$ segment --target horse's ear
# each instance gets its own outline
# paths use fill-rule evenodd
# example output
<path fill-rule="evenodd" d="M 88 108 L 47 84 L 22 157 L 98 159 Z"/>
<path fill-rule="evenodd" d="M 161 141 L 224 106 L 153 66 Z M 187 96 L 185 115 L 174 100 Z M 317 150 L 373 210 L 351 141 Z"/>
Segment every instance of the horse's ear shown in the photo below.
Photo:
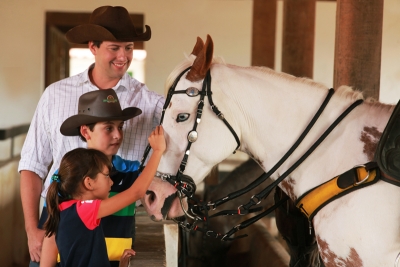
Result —
<path fill-rule="evenodd" d="M 194 56 L 198 56 L 198 55 L 203 48 L 204 47 L 204 43 L 202 39 L 199 37 L 197 37 L 197 41 L 195 45 L 191 54 L 196 55 Z"/>
<path fill-rule="evenodd" d="M 201 80 L 205 77 L 207 72 L 210 68 L 213 57 L 213 42 L 210 36 L 208 34 L 206 42 L 201 50 L 199 51 L 197 56 L 191 68 L 186 77 L 188 80 L 193 82 Z"/>

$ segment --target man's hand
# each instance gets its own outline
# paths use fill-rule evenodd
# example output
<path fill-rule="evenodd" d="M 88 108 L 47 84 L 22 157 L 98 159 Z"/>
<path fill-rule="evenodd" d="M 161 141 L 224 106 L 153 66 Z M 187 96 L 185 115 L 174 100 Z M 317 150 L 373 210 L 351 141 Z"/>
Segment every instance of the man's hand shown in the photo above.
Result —
<path fill-rule="evenodd" d="M 20 191 L 23 210 L 25 223 L 25 229 L 27 233 L 30 256 L 32 261 L 39 262 L 40 260 L 40 255 L 45 231 L 37 228 L 39 219 L 39 212 L 40 196 L 43 184 L 42 180 L 36 173 L 25 170 L 21 171 L 20 187 Z"/>
<path fill-rule="evenodd" d="M 28 241 L 29 251 L 31 260 L 35 262 L 40 262 L 40 256 L 44 237 L 45 231 L 37 228 L 33 229 L 28 232 L 27 231 Z"/>

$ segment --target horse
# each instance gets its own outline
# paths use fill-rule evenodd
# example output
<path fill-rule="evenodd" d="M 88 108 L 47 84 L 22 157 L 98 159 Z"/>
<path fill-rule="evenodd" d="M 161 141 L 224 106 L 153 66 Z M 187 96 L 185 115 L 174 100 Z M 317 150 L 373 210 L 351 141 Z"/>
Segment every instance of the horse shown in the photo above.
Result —
<path fill-rule="evenodd" d="M 339 86 L 333 93 L 322 84 L 309 79 L 296 77 L 264 67 L 242 67 L 225 63 L 213 55 L 213 41 L 208 34 L 205 42 L 198 38 L 191 54 L 172 71 L 166 82 L 166 86 L 171 88 L 163 113 L 162 124 L 164 128 L 167 147 L 158 167 L 158 172 L 142 202 L 150 216 L 156 221 L 185 215 L 191 217 L 188 203 L 182 194 L 184 186 L 189 192 L 195 184 L 200 183 L 213 167 L 237 150 L 244 152 L 257 162 L 266 172 L 277 165 L 270 177 L 274 182 L 279 181 L 279 187 L 297 204 L 305 193 L 358 166 L 363 166 L 374 159 L 374 155 L 382 134 L 395 107 L 372 99 L 363 100 L 363 94 L 347 86 Z M 379 178 L 375 183 L 344 195 L 324 205 L 310 220 L 315 233 L 321 258 L 326 266 L 391 266 L 399 260 L 400 244 L 400 230 L 398 226 L 400 211 L 397 205 L 400 200 L 400 188 Z M 177 176 L 180 181 L 166 183 Z M 302 137 L 301 142 L 297 144 L 298 136 Z M 282 158 L 286 159 L 274 166 Z M 310 120 L 313 126 L 309 130 Z M 304 128 L 308 132 L 303 136 Z M 294 143 L 296 148 L 291 152 Z M 278 180 L 286 176 L 283 181 Z"/>

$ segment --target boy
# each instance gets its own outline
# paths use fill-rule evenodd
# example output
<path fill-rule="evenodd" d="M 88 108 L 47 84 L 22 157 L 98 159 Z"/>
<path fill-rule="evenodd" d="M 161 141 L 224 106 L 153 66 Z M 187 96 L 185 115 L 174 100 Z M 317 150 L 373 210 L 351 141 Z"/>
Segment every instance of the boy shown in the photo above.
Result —
<path fill-rule="evenodd" d="M 84 94 L 79 98 L 78 109 L 78 114 L 67 118 L 62 124 L 59 131 L 65 136 L 78 136 L 87 143 L 88 148 L 96 149 L 104 153 L 112 163 L 113 167 L 110 176 L 113 182 L 109 196 L 112 196 L 130 187 L 138 175 L 139 162 L 125 160 L 116 154 L 123 140 L 123 134 L 122 130 L 125 121 L 135 117 L 142 113 L 140 109 L 133 107 L 129 107 L 122 110 L 117 95 L 113 89 L 92 91 Z M 101 223 L 106 241 L 108 254 L 111 266 L 117 266 L 124 250 L 132 247 L 133 240 L 135 203 L 111 215 L 103 218 Z M 47 243 L 46 248 L 42 250 L 41 258 L 45 261 L 50 258 L 55 261 L 53 252 L 56 245 L 52 239 L 50 249 Z M 44 206 L 38 227 L 42 228 L 43 224 L 47 218 L 47 211 Z"/>

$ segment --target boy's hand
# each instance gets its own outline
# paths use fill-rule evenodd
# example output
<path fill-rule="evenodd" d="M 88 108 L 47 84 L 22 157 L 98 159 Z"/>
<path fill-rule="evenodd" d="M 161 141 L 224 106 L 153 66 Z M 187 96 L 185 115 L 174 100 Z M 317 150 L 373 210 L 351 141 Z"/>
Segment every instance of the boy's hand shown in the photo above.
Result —
<path fill-rule="evenodd" d="M 130 262 L 131 257 L 135 255 L 137 253 L 134 250 L 130 249 L 125 249 L 122 255 L 120 260 L 119 267 L 128 267 Z"/>
<path fill-rule="evenodd" d="M 152 147 L 153 151 L 158 151 L 162 153 L 166 150 L 166 144 L 165 140 L 163 127 L 160 125 L 161 126 L 157 126 L 150 135 L 148 139 L 149 142 L 151 147 Z"/>

